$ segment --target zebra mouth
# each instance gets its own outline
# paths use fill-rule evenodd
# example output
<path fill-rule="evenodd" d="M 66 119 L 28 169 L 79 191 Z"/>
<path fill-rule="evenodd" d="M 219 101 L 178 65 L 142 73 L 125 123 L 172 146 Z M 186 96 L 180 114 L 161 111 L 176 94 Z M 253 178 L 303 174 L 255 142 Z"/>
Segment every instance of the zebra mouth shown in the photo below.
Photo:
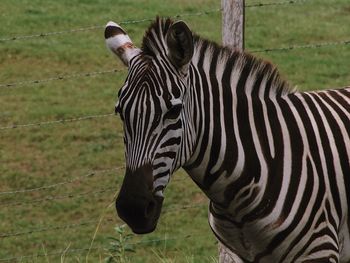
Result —
<path fill-rule="evenodd" d="M 130 204 L 125 202 L 121 199 L 117 199 L 116 206 L 119 217 L 125 222 L 126 222 L 131 229 L 135 234 L 145 234 L 153 232 L 156 228 L 161 211 L 164 197 L 155 196 L 150 200 L 140 200 L 139 204 L 141 205 L 138 208 L 134 206 L 130 206 Z"/>
<path fill-rule="evenodd" d="M 116 200 L 116 207 L 118 215 L 132 230 L 134 233 L 141 234 L 149 233 L 155 230 L 160 215 L 164 197 L 155 194 L 153 190 L 153 184 L 152 165 L 144 165 L 135 170 L 126 169 L 126 173 L 118 196 Z"/>
<path fill-rule="evenodd" d="M 161 213 L 162 207 L 162 205 L 164 198 L 157 196 L 155 196 L 153 202 L 150 202 L 146 208 L 145 212 L 144 217 L 140 217 L 136 225 L 130 225 L 130 226 L 132 230 L 135 234 L 147 234 L 152 232 L 156 229 L 158 221 L 159 218 Z"/>
<path fill-rule="evenodd" d="M 154 227 L 146 229 L 138 229 L 134 228 L 134 229 L 132 228 L 133 233 L 141 235 L 142 234 L 146 234 L 151 233 L 156 229 L 156 225 L 154 225 Z"/>

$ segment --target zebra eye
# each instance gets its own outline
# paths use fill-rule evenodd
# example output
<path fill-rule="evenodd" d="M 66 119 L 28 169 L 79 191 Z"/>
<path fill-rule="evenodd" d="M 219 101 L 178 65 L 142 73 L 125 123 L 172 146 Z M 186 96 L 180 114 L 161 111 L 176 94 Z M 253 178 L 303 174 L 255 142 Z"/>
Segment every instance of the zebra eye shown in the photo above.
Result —
<path fill-rule="evenodd" d="M 182 109 L 182 104 L 175 104 L 177 105 L 173 105 L 164 116 L 164 120 L 167 119 L 174 119 L 178 118 L 179 115 Z"/>

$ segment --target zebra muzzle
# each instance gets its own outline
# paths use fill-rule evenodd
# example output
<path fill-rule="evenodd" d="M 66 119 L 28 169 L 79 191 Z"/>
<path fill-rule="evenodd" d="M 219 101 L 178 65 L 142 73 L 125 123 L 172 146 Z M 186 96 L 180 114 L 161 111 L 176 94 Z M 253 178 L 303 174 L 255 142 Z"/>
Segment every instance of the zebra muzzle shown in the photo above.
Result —
<path fill-rule="evenodd" d="M 163 197 L 153 195 L 153 182 L 152 169 L 150 165 L 146 165 L 134 171 L 127 169 L 122 186 L 116 201 L 116 207 L 118 215 L 123 221 L 127 223 L 134 233 L 139 234 L 151 233 L 156 227 L 161 211 L 163 201 Z"/>

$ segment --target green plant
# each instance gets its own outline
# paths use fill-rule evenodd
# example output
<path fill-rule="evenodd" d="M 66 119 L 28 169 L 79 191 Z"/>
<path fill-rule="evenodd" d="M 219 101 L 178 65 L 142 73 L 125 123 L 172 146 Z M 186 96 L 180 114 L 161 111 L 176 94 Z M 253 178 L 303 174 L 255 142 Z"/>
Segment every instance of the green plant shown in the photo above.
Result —
<path fill-rule="evenodd" d="M 129 252 L 135 252 L 133 245 L 129 242 L 133 235 L 131 234 L 127 234 L 125 230 L 126 225 L 124 224 L 125 225 L 117 226 L 114 228 L 116 232 L 117 236 L 118 237 L 109 237 L 107 238 L 111 241 L 109 243 L 109 247 L 106 249 L 107 253 L 107 257 L 105 258 L 105 262 L 108 263 L 123 263 L 130 262 L 128 259 L 126 254 Z"/>

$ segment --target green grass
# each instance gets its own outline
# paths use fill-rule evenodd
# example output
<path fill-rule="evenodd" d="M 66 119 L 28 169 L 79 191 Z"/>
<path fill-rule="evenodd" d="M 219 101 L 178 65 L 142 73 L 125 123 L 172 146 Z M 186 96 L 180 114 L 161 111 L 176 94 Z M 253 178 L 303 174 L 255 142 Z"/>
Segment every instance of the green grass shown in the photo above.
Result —
<path fill-rule="evenodd" d="M 103 27 L 93 30 L 22 40 L 0 42 L 0 84 L 47 78 L 68 74 L 118 69 L 123 72 L 7 88 L 0 88 L 0 126 L 29 123 L 113 112 L 118 88 L 122 85 L 126 73 L 121 64 L 106 49 L 103 37 Z M 123 170 L 98 173 L 85 179 L 44 190 L 10 195 L 0 195 L 0 233 L 15 233 L 87 222 L 93 223 L 70 228 L 36 232 L 0 239 L 0 259 L 33 254 L 33 258 L 24 258 L 19 262 L 86 262 L 87 250 L 74 250 L 84 248 L 95 247 L 89 252 L 88 262 L 98 262 L 108 255 L 103 248 L 108 246 L 108 236 L 115 234 L 114 227 L 123 223 L 116 217 L 112 201 L 123 177 Z M 118 118 L 112 116 L 79 122 L 4 130 L 0 130 L 0 192 L 52 184 L 85 175 L 91 171 L 123 166 L 124 158 L 121 123 Z M 185 1 L 181 0 L 166 1 L 65 0 L 56 1 L 32 0 L 0 0 L 0 38 L 57 31 L 104 24 L 109 20 L 122 21 L 198 12 L 220 8 L 220 1 L 208 0 Z M 166 192 L 164 211 L 156 231 L 147 236 L 133 236 L 130 242 L 135 243 L 136 252 L 127 254 L 129 262 L 214 262 L 217 252 L 216 242 L 207 223 L 207 200 L 181 170 L 174 177 Z M 302 44 L 350 40 L 350 3 L 346 0 L 322 1 L 311 0 L 301 4 L 246 9 L 246 49 L 253 50 Z M 303 90 L 345 86 L 350 84 L 350 45 L 257 54 L 277 64 L 285 78 Z M 221 37 L 221 17 L 219 12 L 208 15 L 183 17 L 193 30 L 204 37 L 219 42 Z M 124 26 L 135 42 L 139 45 L 149 21 Z M 88 192 L 96 192 L 110 187 L 114 190 L 82 195 Z M 181 209 L 182 206 L 195 204 L 195 208 Z M 50 197 L 62 197 L 54 200 L 41 200 Z M 247 0 L 247 4 L 260 1 Z M 96 223 L 103 217 L 101 224 Z"/>

